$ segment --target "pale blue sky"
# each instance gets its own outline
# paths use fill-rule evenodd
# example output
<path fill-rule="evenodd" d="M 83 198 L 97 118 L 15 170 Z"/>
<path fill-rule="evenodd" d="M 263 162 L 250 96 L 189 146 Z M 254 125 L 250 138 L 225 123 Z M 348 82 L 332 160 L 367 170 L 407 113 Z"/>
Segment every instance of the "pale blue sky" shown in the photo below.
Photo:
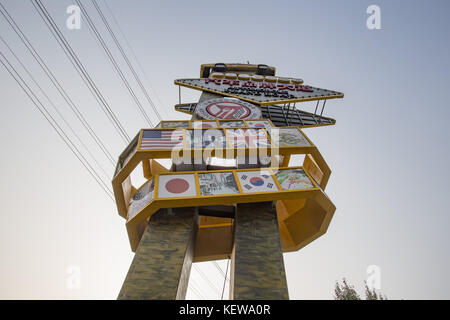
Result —
<path fill-rule="evenodd" d="M 263 63 L 276 66 L 278 75 L 304 78 L 306 84 L 344 92 L 344 99 L 327 102 L 325 114 L 338 120 L 336 126 L 308 129 L 304 131 L 318 147 L 333 171 L 326 192 L 338 208 L 327 234 L 300 251 L 284 255 L 291 299 L 332 299 L 334 281 L 346 276 L 361 292 L 368 265 L 377 264 L 381 269 L 382 292 L 394 299 L 449 299 L 449 224 L 447 197 L 450 190 L 448 164 L 450 160 L 448 139 L 450 50 L 448 41 L 450 5 L 448 1 L 123 1 L 108 1 L 148 77 L 144 82 L 151 85 L 151 93 L 164 119 L 187 119 L 186 115 L 174 111 L 172 106 L 178 102 L 178 89 L 172 84 L 175 78 L 198 77 L 200 64 L 212 62 L 240 62 Z M 116 208 L 56 135 L 2 66 L 0 80 L 0 142 L 2 146 L 0 209 L 3 221 L 0 227 L 0 298 L 115 299 L 132 259 L 123 219 L 117 215 Z M 29 2 L 24 0 L 1 0 L 4 5 L 68 91 L 115 157 L 125 147 Z M 131 136 L 146 125 L 82 19 L 81 30 L 65 29 L 66 7 L 72 2 L 44 0 L 45 4 Z M 24 62 L 55 103 L 88 142 L 88 137 L 1 16 L 0 33 Z M 381 7 L 381 30 L 368 30 L 366 8 L 373 3 Z M 66 268 L 71 265 L 80 266 L 81 288 L 68 291 Z M 90 2 L 83 1 L 122 66 L 126 69 Z M 194 268 L 192 276 L 197 286 L 209 299 L 218 297 Z M 198 266 L 220 290 L 223 279 L 210 263 Z M 182 89 L 183 102 L 195 102 L 200 94 L 192 90 Z M 96 155 L 111 175 L 113 169 L 89 141 Z M 0 49 L 15 64 L 4 45 L 0 42 Z M 104 12 L 108 14 L 103 1 L 98 1 Z M 304 107 L 309 110 L 313 104 L 307 102 Z M 187 297 L 197 298 L 191 291 Z"/>

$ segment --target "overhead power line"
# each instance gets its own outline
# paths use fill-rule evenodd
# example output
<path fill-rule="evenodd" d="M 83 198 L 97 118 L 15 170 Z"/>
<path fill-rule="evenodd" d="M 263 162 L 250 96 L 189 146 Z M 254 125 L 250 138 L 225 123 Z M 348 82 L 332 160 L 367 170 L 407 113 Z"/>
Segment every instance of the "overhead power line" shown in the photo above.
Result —
<path fill-rule="evenodd" d="M 56 40 L 77 71 L 80 76 L 102 109 L 105 114 L 116 130 L 125 142 L 128 143 L 132 141 L 115 114 L 93 80 L 64 36 L 45 7 L 40 0 L 30 0 L 33 5 Z"/>
<path fill-rule="evenodd" d="M 220 295 L 220 293 L 219 291 L 214 285 L 208 278 L 200 269 L 200 268 L 195 265 L 193 265 L 195 269 L 200 275 L 217 294 Z"/>
<path fill-rule="evenodd" d="M 136 62 L 138 67 L 144 76 L 151 90 L 161 106 L 163 106 L 164 105 L 158 95 L 156 91 L 154 91 L 151 85 L 151 81 L 150 81 L 148 76 L 141 64 L 136 53 L 128 40 L 121 27 L 113 12 L 108 4 L 107 0 L 103 0 L 103 2 L 113 20 L 113 21 L 126 44 L 128 48 L 132 54 Z"/>
<path fill-rule="evenodd" d="M 226 283 L 227 279 L 228 269 L 230 261 L 228 258 L 227 263 L 227 265 L 225 273 L 224 281 L 222 291 L 221 300 L 223 300 L 223 299 L 225 288 Z"/>
<path fill-rule="evenodd" d="M 199 299 L 200 300 L 204 300 L 203 296 L 201 294 L 198 290 L 191 286 L 191 288 L 190 288 Z"/>
<path fill-rule="evenodd" d="M 5 68 L 28 97 L 38 110 L 59 136 L 70 150 L 76 157 L 112 201 L 114 202 L 112 193 L 110 189 L 101 178 L 93 167 L 89 163 L 70 138 L 65 132 L 64 130 L 53 117 L 28 85 L 18 73 L 3 53 L 0 51 L 1 60 L 0 61 Z"/>
<path fill-rule="evenodd" d="M 114 159 L 100 139 L 90 125 L 83 116 L 76 105 L 64 89 L 51 70 L 45 62 L 25 35 L 4 6 L 0 2 L 0 12 L 4 18 L 24 45 L 46 75 L 62 97 L 85 128 L 88 132 L 91 137 L 99 147 L 105 155 L 112 165 L 114 165 Z"/>
<path fill-rule="evenodd" d="M 79 0 L 75 0 L 76 3 L 80 8 L 84 15 L 87 22 L 89 26 L 93 32 L 98 42 L 103 49 L 106 53 L 108 58 L 112 64 L 115 70 L 119 77 L 122 81 L 139 110 L 145 121 L 152 127 L 154 126 L 147 113 L 142 105 L 139 100 L 136 94 L 126 78 L 117 62 L 108 47 L 100 33 L 93 22 L 87 11 L 83 5 Z"/>
<path fill-rule="evenodd" d="M 220 267 L 218 263 L 216 261 L 212 261 L 214 266 L 215 266 L 218 271 L 220 272 L 223 277 L 226 277 L 226 275 Z"/>
<path fill-rule="evenodd" d="M 189 288 L 202 300 L 207 300 L 201 292 L 201 291 L 198 287 L 198 286 L 193 279 L 190 279 L 189 282 Z"/>
<path fill-rule="evenodd" d="M 102 166 L 97 160 L 89 149 L 73 128 L 64 117 L 50 98 L 45 92 L 23 63 L 8 44 L 1 35 L 0 39 L 3 43 L 8 49 L 13 56 L 30 78 L 34 84 L 35 84 L 42 94 L 47 100 L 54 110 L 62 120 L 86 151 L 91 157 L 97 165 L 108 178 L 109 175 Z"/>
<path fill-rule="evenodd" d="M 107 19 L 103 13 L 101 9 L 95 0 L 91 0 L 94 6 L 108 30 L 113 40 L 120 52 L 124 60 L 125 60 L 135 79 L 144 94 L 145 97 L 160 121 L 162 120 L 162 118 L 143 84 L 130 61 L 127 56 L 110 25 Z"/>

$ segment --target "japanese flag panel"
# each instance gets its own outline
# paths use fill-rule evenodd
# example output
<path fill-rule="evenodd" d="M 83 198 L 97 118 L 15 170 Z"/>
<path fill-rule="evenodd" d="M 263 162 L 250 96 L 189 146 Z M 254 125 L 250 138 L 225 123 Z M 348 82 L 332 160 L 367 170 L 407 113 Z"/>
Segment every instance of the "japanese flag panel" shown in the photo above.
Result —
<path fill-rule="evenodd" d="M 278 191 L 278 189 L 269 171 L 265 170 L 257 170 L 253 171 L 248 171 L 236 172 L 243 191 L 245 193 L 265 192 Z"/>
<path fill-rule="evenodd" d="M 128 213 L 128 221 L 132 218 L 140 211 L 152 200 L 153 196 L 154 188 L 154 184 L 153 179 L 151 179 L 145 183 L 132 197 L 130 203 Z"/>
<path fill-rule="evenodd" d="M 181 197 L 196 197 L 196 189 L 195 174 L 172 174 L 170 175 L 160 175 L 158 185 L 158 197 L 162 198 Z"/>

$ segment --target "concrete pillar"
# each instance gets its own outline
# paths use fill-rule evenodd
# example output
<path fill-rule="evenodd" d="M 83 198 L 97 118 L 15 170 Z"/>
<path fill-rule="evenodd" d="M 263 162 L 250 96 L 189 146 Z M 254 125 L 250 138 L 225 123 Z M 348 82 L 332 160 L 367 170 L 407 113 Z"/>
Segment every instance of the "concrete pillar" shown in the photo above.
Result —
<path fill-rule="evenodd" d="M 162 299 L 166 300 L 185 299 L 194 252 L 196 234 L 199 221 L 197 208 L 175 208 L 160 210 L 152 216 L 148 225 L 145 230 L 119 295 L 117 299 L 130 299 L 147 300 Z"/>
<path fill-rule="evenodd" d="M 238 204 L 234 224 L 234 242 L 231 260 L 231 272 L 230 299 L 237 300 L 259 299 L 276 300 L 289 299 L 282 251 L 276 209 L 271 202 L 262 202 L 260 203 L 252 203 Z"/>

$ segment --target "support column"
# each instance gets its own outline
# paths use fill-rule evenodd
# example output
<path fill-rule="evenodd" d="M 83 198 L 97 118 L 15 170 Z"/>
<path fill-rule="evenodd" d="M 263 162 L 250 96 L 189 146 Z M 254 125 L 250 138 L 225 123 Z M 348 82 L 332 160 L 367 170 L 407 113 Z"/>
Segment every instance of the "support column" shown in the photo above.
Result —
<path fill-rule="evenodd" d="M 164 300 L 185 299 L 194 252 L 196 234 L 199 221 L 197 208 L 186 208 L 161 209 L 151 217 L 150 221 L 145 230 L 119 295 L 118 299 L 129 299 L 150 300 L 159 299 Z"/>
<path fill-rule="evenodd" d="M 234 242 L 231 260 L 231 276 L 230 299 L 239 300 L 257 299 L 278 300 L 289 299 L 283 258 L 277 217 L 276 210 L 272 202 L 263 202 L 259 203 L 238 204 L 234 224 Z"/>

